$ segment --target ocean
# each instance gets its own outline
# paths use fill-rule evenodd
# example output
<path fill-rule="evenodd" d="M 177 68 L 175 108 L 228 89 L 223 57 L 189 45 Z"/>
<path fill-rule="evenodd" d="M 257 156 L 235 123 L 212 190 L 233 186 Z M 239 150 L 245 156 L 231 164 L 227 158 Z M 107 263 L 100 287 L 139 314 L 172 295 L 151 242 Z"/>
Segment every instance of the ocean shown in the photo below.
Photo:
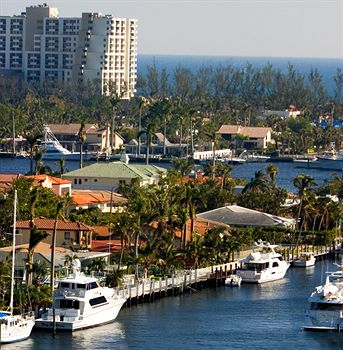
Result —
<path fill-rule="evenodd" d="M 158 70 L 165 68 L 169 75 L 173 73 L 174 69 L 179 66 L 189 69 L 193 72 L 197 72 L 201 67 L 216 66 L 225 66 L 230 65 L 237 68 L 244 68 L 248 62 L 256 68 L 261 68 L 270 63 L 274 68 L 279 69 L 285 73 L 290 63 L 298 72 L 306 76 L 311 70 L 317 68 L 322 77 L 323 84 L 331 95 L 335 88 L 334 77 L 338 68 L 343 69 L 343 59 L 317 58 L 288 58 L 266 57 L 254 57 L 208 56 L 192 56 L 170 55 L 138 55 L 138 73 L 144 75 L 147 71 L 147 67 L 155 65 Z"/>

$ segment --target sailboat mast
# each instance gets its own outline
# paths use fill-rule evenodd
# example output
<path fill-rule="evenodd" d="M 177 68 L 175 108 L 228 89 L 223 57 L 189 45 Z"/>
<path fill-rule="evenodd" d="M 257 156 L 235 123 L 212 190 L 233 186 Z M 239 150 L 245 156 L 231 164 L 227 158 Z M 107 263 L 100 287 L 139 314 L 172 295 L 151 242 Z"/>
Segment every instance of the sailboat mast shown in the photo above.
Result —
<path fill-rule="evenodd" d="M 10 312 L 12 316 L 13 314 L 13 308 L 14 280 L 15 260 L 15 253 L 16 239 L 15 241 L 16 233 L 16 220 L 17 200 L 17 190 L 15 190 L 14 193 L 14 205 L 13 224 L 13 231 L 12 250 L 12 263 L 11 282 L 10 301 Z"/>
<path fill-rule="evenodd" d="M 12 115 L 12 130 L 13 136 L 12 134 L 13 138 L 13 155 L 17 154 L 16 153 L 16 141 L 15 136 L 16 132 L 15 131 L 15 118 L 13 113 Z"/>

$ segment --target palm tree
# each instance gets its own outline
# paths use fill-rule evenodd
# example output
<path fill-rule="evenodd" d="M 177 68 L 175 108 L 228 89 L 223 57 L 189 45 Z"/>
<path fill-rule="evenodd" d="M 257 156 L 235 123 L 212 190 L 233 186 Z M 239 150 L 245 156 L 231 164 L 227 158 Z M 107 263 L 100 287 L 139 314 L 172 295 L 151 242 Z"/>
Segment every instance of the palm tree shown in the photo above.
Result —
<path fill-rule="evenodd" d="M 83 146 L 87 138 L 86 135 L 85 124 L 83 121 L 80 126 L 80 128 L 78 132 L 78 138 L 80 145 L 80 168 L 84 167 L 83 166 Z"/>
<path fill-rule="evenodd" d="M 146 128 L 146 130 L 141 130 L 138 135 L 138 137 L 142 137 L 140 136 L 144 134 L 146 135 L 146 163 L 148 166 L 149 162 L 149 149 L 151 145 L 153 136 L 156 131 L 155 126 L 153 123 L 149 123 Z"/>
<path fill-rule="evenodd" d="M 222 163 L 218 163 L 216 167 L 217 174 L 221 177 L 221 189 L 225 189 L 224 188 L 226 184 L 226 180 L 229 176 L 233 168 L 231 165 Z"/>
<path fill-rule="evenodd" d="M 26 136 L 26 139 L 29 145 L 30 163 L 30 174 L 34 173 L 33 172 L 33 161 L 35 157 L 35 155 L 37 151 L 37 143 L 41 136 L 40 134 L 30 134 Z"/>
<path fill-rule="evenodd" d="M 216 151 L 218 143 L 219 134 L 215 131 L 211 131 L 209 132 L 205 132 L 204 135 L 210 140 L 212 148 L 212 178 L 214 181 L 216 174 Z"/>
<path fill-rule="evenodd" d="M 27 258 L 26 273 L 26 284 L 31 284 L 31 275 L 33 262 L 33 258 L 34 250 L 38 243 L 45 239 L 48 235 L 48 233 L 39 231 L 36 228 L 34 221 L 35 206 L 40 192 L 40 187 L 32 187 L 30 194 L 30 234 L 28 252 Z"/>
<path fill-rule="evenodd" d="M 278 167 L 273 164 L 269 164 L 266 169 L 266 171 L 271 181 L 273 189 L 276 185 L 276 177 L 278 173 Z"/>
<path fill-rule="evenodd" d="M 304 201 L 309 201 L 310 196 L 311 192 L 312 194 L 313 188 L 316 184 L 313 178 L 310 176 L 302 174 L 298 174 L 300 175 L 297 175 L 293 182 L 294 186 L 298 189 L 298 195 L 300 199 L 300 200 L 296 222 L 297 227 L 299 228 L 299 223 L 301 214 L 303 210 L 303 207 Z"/>

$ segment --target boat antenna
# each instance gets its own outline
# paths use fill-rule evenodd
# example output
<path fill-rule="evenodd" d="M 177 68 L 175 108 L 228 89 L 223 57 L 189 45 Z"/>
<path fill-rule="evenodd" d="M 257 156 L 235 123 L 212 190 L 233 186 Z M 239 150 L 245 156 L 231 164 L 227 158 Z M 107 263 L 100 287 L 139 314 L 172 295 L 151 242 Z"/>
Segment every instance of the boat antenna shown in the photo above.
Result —
<path fill-rule="evenodd" d="M 15 255 L 16 239 L 15 241 L 16 233 L 16 220 L 17 200 L 17 190 L 15 190 L 14 193 L 14 204 L 13 223 L 13 229 L 12 248 L 12 262 L 11 281 L 10 301 L 10 311 L 11 317 L 13 314 L 13 305 L 14 283 L 14 279 L 15 259 Z"/>

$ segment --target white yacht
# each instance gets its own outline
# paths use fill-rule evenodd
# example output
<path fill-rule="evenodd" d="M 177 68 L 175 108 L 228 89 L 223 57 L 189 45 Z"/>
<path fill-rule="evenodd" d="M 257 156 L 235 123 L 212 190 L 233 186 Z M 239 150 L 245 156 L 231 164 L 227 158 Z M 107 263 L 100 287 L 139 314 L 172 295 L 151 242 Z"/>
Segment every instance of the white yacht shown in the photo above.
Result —
<path fill-rule="evenodd" d="M 68 331 L 74 331 L 109 323 L 115 320 L 121 308 L 125 302 L 126 298 L 117 294 L 116 289 L 105 287 L 100 287 L 98 279 L 83 275 L 80 271 L 80 260 L 74 259 L 72 266 L 73 272 L 70 276 L 58 280 L 58 286 L 54 293 L 52 307 L 47 309 L 43 314 L 41 318 L 36 319 L 35 327 L 38 328 L 52 329 Z"/>
<path fill-rule="evenodd" d="M 67 160 L 80 160 L 80 152 L 71 152 L 62 146 L 55 136 L 52 132 L 48 125 L 44 125 L 43 130 L 43 139 L 41 142 L 41 150 L 43 154 L 42 159 L 45 160 L 58 160 L 64 158 Z"/>
<path fill-rule="evenodd" d="M 255 242 L 252 248 L 252 252 L 245 258 L 240 261 L 244 265 L 236 270 L 236 274 L 242 278 L 242 282 L 253 283 L 262 283 L 277 280 L 283 278 L 290 265 L 289 263 L 283 260 L 281 254 L 275 252 L 276 245 L 272 245 L 267 242 L 260 241 L 257 243 Z"/>
<path fill-rule="evenodd" d="M 16 209 L 17 193 L 15 190 L 14 203 L 14 222 L 13 226 L 12 257 L 12 270 L 11 279 L 10 302 L 10 311 L 0 311 L 0 337 L 1 343 L 11 343 L 21 341 L 27 339 L 30 335 L 33 327 L 35 323 L 34 317 L 31 313 L 25 314 L 13 315 L 13 299 L 14 286 L 15 252 L 15 243 L 16 221 Z"/>
<path fill-rule="evenodd" d="M 306 252 L 302 252 L 299 257 L 293 261 L 293 266 L 298 267 L 307 267 L 314 266 L 316 261 L 316 259 L 313 254 L 314 253 Z"/>
<path fill-rule="evenodd" d="M 314 291 L 311 294 L 308 300 L 311 305 L 305 314 L 305 324 L 303 328 L 307 330 L 327 331 L 334 330 L 340 331 L 343 330 L 343 272 L 342 269 L 340 271 L 328 273 L 324 284 L 316 287 Z"/>
<path fill-rule="evenodd" d="M 341 150 L 337 151 L 333 142 L 330 149 L 326 151 L 322 154 L 317 156 L 317 161 L 313 163 L 313 167 L 328 170 L 333 170 L 342 171 L 343 169 L 343 150 Z"/>

